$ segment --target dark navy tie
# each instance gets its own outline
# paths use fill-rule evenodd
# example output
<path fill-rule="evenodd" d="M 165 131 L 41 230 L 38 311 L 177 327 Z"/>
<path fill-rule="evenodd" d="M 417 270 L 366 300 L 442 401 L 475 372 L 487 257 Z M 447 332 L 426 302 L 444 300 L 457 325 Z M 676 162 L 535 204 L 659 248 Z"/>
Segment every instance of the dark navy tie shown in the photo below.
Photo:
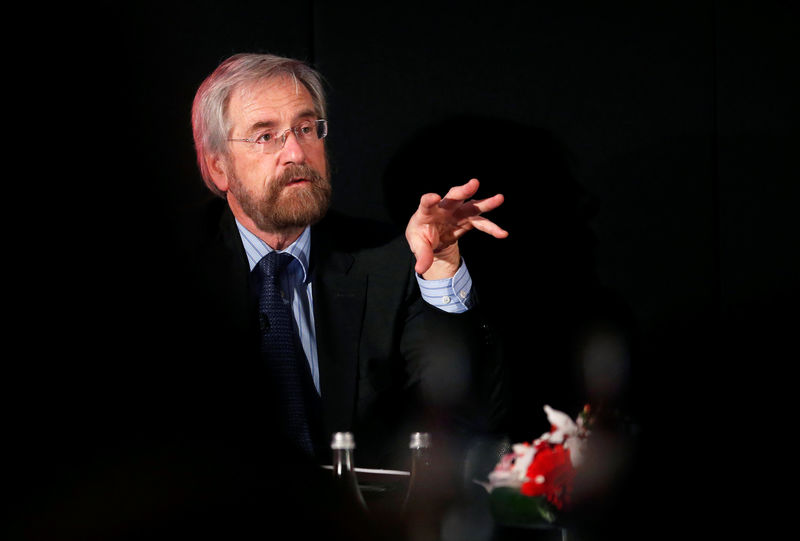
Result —
<path fill-rule="evenodd" d="M 299 354 L 292 322 L 289 299 L 285 301 L 280 286 L 280 276 L 294 257 L 290 255 L 273 251 L 262 258 L 254 270 L 260 272 L 261 286 L 258 292 L 258 304 L 261 333 L 261 348 L 269 372 L 276 385 L 275 391 L 279 406 L 283 409 L 280 416 L 285 420 L 285 427 L 289 435 L 301 449 L 311 456 L 314 450 L 309 427 L 309 419 L 306 402 L 308 370 L 305 364 L 305 356 Z"/>

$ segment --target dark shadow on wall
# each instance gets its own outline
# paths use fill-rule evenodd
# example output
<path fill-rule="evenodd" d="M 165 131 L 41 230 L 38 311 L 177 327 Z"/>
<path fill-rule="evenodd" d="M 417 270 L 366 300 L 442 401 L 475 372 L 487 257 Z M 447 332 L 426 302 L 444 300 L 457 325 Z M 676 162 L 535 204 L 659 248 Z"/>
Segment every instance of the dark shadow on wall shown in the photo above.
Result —
<path fill-rule="evenodd" d="M 542 406 L 547 404 L 574 417 L 587 402 L 601 414 L 602 427 L 614 449 L 606 456 L 598 455 L 595 471 L 607 473 L 604 481 L 590 490 L 579 489 L 575 529 L 587 539 L 626 538 L 625 528 L 635 529 L 620 510 L 632 510 L 632 494 L 642 494 L 631 480 L 642 476 L 635 436 L 631 437 L 631 421 L 637 418 L 632 398 L 632 362 L 636 357 L 638 332 L 626 304 L 599 282 L 594 259 L 595 240 L 591 228 L 595 202 L 572 175 L 568 151 L 550 133 L 529 125 L 479 116 L 462 115 L 427 126 L 402 146 L 388 165 L 383 180 L 387 211 L 397 225 L 405 224 L 418 205 L 422 193 L 435 192 L 444 195 L 450 187 L 476 177 L 482 182 L 477 199 L 502 192 L 506 202 L 486 216 L 511 233 L 502 241 L 475 231 L 459 241 L 482 307 L 496 329 L 506 365 L 511 398 L 507 432 L 511 442 L 532 441 L 551 428 Z"/>
<path fill-rule="evenodd" d="M 571 174 L 568 153 L 551 134 L 530 125 L 480 116 L 461 115 L 425 127 L 400 148 L 387 167 L 383 180 L 388 214 L 397 225 L 404 224 L 417 207 L 422 193 L 435 192 L 444 195 L 450 187 L 476 177 L 482 182 L 477 199 L 503 193 L 506 202 L 487 216 L 511 234 L 500 241 L 482 233 L 472 233 L 462 239 L 462 249 L 482 304 L 498 329 L 509 368 L 512 393 L 510 432 L 513 441 L 529 441 L 550 428 L 541 408 L 545 403 L 574 415 L 588 402 L 605 402 L 616 408 L 625 407 L 633 327 L 625 307 L 598 283 L 593 257 L 594 238 L 590 228 L 592 199 Z"/>

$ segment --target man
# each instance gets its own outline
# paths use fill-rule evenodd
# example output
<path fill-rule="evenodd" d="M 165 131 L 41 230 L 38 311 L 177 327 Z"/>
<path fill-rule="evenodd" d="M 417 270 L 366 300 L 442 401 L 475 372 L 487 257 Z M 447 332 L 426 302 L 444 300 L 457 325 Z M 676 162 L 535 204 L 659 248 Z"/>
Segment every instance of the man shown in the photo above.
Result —
<path fill-rule="evenodd" d="M 324 94 L 319 75 L 302 62 L 270 55 L 240 54 L 225 60 L 199 87 L 191 115 L 198 162 L 205 183 L 218 197 L 192 226 L 196 242 L 187 242 L 182 256 L 190 271 L 179 279 L 190 286 L 183 303 L 195 317 L 190 327 L 201 361 L 187 361 L 188 383 L 209 406 L 205 423 L 253 433 L 295 433 L 283 422 L 297 414 L 285 412 L 286 404 L 296 400 L 284 393 L 286 386 L 273 370 L 275 324 L 265 297 L 264 262 L 270 252 L 289 253 L 279 279 L 285 306 L 290 307 L 295 355 L 300 359 L 301 415 L 311 447 L 297 444 L 318 461 L 328 461 L 331 432 L 349 430 L 356 436 L 359 465 L 390 468 L 406 458 L 408 432 L 422 430 L 453 434 L 461 430 L 490 430 L 502 413 L 501 368 L 488 353 L 491 345 L 457 240 L 472 228 L 503 239 L 508 233 L 482 215 L 503 203 L 502 195 L 480 200 L 471 199 L 479 187 L 476 178 L 453 188 L 444 196 L 425 194 L 402 236 L 392 239 L 380 228 L 328 212 L 331 190 L 330 173 L 324 140 L 328 127 Z"/>

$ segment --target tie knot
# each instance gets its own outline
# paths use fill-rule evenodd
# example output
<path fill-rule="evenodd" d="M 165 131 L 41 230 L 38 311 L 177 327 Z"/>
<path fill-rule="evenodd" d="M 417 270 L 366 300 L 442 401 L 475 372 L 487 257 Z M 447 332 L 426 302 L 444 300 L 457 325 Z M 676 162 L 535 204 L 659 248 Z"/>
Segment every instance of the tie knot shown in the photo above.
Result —
<path fill-rule="evenodd" d="M 273 251 L 263 257 L 259 262 L 259 266 L 265 275 L 271 277 L 276 277 L 280 275 L 292 260 L 294 258 L 290 254 Z"/>

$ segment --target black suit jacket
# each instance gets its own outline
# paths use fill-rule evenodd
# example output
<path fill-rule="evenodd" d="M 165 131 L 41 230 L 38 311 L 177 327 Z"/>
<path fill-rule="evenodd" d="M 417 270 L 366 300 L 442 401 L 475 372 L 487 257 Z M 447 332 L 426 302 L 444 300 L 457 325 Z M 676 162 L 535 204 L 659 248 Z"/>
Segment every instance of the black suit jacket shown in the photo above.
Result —
<path fill-rule="evenodd" d="M 478 308 L 457 316 L 433 308 L 421 299 L 413 270 L 414 260 L 405 240 L 388 227 L 331 213 L 312 228 L 310 265 L 319 363 L 322 406 L 321 448 L 324 457 L 332 432 L 350 430 L 356 437 L 358 464 L 375 467 L 402 467 L 406 464 L 408 434 L 413 431 L 427 431 L 458 440 L 488 431 L 501 430 L 507 404 L 497 342 Z M 257 352 L 258 335 L 253 298 L 248 288 L 249 267 L 234 219 L 224 200 L 214 200 L 182 225 L 176 244 L 180 270 L 168 288 L 171 307 L 164 312 L 169 345 L 175 348 L 170 363 L 167 392 L 178 387 L 182 391 L 171 397 L 176 421 L 172 426 L 200 432 L 212 438 L 271 445 L 269 414 L 264 395 L 264 375 Z"/>
<path fill-rule="evenodd" d="M 28 463 L 14 498 L 35 504 L 25 511 L 25 523 L 60 528 L 51 515 L 39 516 L 39 503 L 54 505 L 53 494 L 62 494 L 67 509 L 77 517 L 70 525 L 91 525 L 91 532 L 76 537 L 116 537 L 123 529 L 131 538 L 219 537 L 263 531 L 284 520 L 302 538 L 374 539 L 355 515 L 348 514 L 330 481 L 330 474 L 292 452 L 276 430 L 266 391 L 268 385 L 258 352 L 258 337 L 245 253 L 226 202 L 215 200 L 198 211 L 176 217 L 175 235 L 166 235 L 154 221 L 139 220 L 129 242 L 113 244 L 114 252 L 99 253 L 97 271 L 70 281 L 59 271 L 44 284 L 75 292 L 70 311 L 52 302 L 42 306 L 49 333 L 38 333 L 27 345 L 53 353 L 46 371 L 31 361 L 42 400 L 31 400 L 29 391 L 17 403 L 43 405 L 21 440 L 26 446 L 14 464 Z M 505 401 L 496 346 L 479 310 L 455 316 L 431 308 L 421 300 L 412 267 L 413 259 L 404 240 L 384 228 L 332 214 L 313 228 L 311 262 L 324 420 L 323 439 L 336 430 L 352 430 L 357 442 L 356 465 L 408 468 L 408 432 L 431 429 L 436 445 L 498 427 Z M 74 254 L 60 267 L 85 269 Z M 84 518 L 72 502 L 89 502 Z M 75 315 L 86 307 L 91 317 Z"/>

